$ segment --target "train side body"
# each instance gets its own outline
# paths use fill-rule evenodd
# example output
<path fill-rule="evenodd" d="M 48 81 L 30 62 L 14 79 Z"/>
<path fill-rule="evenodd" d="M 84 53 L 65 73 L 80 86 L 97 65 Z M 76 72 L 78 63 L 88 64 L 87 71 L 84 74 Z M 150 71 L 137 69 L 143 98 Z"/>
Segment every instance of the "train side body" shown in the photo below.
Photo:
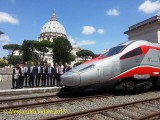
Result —
<path fill-rule="evenodd" d="M 76 67 L 65 73 L 61 76 L 61 81 L 65 87 L 75 88 L 89 86 L 87 87 L 101 85 L 110 86 L 114 86 L 117 82 L 121 81 L 125 78 L 133 78 L 139 80 L 145 80 L 154 77 L 159 77 L 160 75 L 160 45 L 158 44 L 148 42 L 143 40 L 138 40 L 140 41 L 131 41 L 118 45 L 117 48 L 125 45 L 124 49 L 120 52 L 116 54 L 110 56 L 100 57 L 95 59 L 97 60 L 92 60 L 85 63 Z"/>
<path fill-rule="evenodd" d="M 136 55 L 132 57 L 121 58 L 125 55 L 122 55 L 120 59 L 121 69 L 121 73 L 113 78 L 111 79 L 117 79 L 131 77 L 138 79 L 146 79 L 152 77 L 159 77 L 160 75 L 160 48 L 159 44 L 152 43 L 146 42 L 143 43 L 137 42 L 134 43 L 139 43 L 137 45 L 133 43 L 130 47 L 135 46 L 135 48 L 130 51 L 132 51 L 137 49 L 141 49 L 141 53 L 138 54 L 140 55 Z M 124 51 L 128 51 L 127 49 Z M 127 52 L 126 53 L 127 55 Z"/>

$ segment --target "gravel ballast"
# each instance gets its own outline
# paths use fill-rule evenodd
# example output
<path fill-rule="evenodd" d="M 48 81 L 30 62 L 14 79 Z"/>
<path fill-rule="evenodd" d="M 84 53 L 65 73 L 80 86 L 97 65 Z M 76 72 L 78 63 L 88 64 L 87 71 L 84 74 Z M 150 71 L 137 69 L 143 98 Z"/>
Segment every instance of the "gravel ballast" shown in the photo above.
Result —
<path fill-rule="evenodd" d="M 21 114 L 14 114 L 4 113 L 0 113 L 0 120 L 10 120 L 15 119 L 20 120 L 24 120 L 28 119 L 32 120 L 36 119 L 40 119 L 52 116 L 52 117 L 55 116 L 64 114 L 73 113 L 81 111 L 88 110 L 105 107 L 127 103 L 136 101 L 149 99 L 153 98 L 160 97 L 160 92 L 158 91 L 153 91 L 155 92 L 140 93 L 142 94 L 132 95 L 122 95 L 118 96 L 95 99 L 95 100 L 93 99 L 92 101 L 84 100 L 77 102 L 71 103 L 73 104 L 68 103 L 64 103 L 58 106 L 53 104 L 54 105 L 46 106 L 44 108 L 44 106 L 31 109 L 25 109 L 21 110 Z M 102 118 L 106 118 L 105 117 L 98 114 L 96 116 L 102 119 Z M 22 111 L 24 112 L 22 115 Z M 121 115 L 118 116 L 122 117 Z M 123 109 L 122 111 L 124 112 Z M 30 113 L 28 112 L 31 111 Z M 86 118 L 85 116 L 84 119 Z M 112 114 L 111 112 L 110 114 Z M 126 118 L 125 116 L 124 118 Z M 81 119 L 83 119 L 82 117 Z"/>

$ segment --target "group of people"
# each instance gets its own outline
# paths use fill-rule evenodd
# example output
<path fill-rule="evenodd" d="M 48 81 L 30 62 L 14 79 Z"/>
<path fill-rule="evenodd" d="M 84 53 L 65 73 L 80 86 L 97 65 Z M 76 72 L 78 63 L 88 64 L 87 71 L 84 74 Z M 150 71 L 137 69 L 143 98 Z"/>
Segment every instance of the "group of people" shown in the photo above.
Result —
<path fill-rule="evenodd" d="M 14 69 L 13 68 L 12 81 L 12 85 L 13 89 L 21 88 L 26 87 L 52 87 L 56 86 L 59 87 L 60 85 L 60 76 L 64 73 L 71 69 L 71 67 L 66 62 L 64 65 L 61 63 L 58 65 L 56 62 L 54 66 L 50 66 L 52 65 L 49 63 L 48 64 L 44 63 L 42 67 L 39 62 L 37 65 L 34 65 L 32 62 L 30 66 L 26 61 L 25 64 L 16 65 Z"/>

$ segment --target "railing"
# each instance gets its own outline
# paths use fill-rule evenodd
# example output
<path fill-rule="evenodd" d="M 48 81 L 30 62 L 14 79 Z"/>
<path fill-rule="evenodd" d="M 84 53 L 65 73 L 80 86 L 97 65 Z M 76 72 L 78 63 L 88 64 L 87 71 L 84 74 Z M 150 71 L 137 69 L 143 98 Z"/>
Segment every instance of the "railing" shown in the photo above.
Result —
<path fill-rule="evenodd" d="M 3 81 L 13 80 L 12 79 L 12 74 L 10 73 L 0 73 L 0 82 Z"/>
<path fill-rule="evenodd" d="M 12 68 L 0 68 L 0 81 L 5 81 L 12 80 Z"/>

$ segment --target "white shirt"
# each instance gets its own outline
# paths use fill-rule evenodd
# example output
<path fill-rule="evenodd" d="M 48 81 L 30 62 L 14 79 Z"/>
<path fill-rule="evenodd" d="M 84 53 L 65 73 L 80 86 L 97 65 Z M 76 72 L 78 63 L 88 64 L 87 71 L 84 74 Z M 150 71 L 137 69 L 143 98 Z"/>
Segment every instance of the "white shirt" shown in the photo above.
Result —
<path fill-rule="evenodd" d="M 56 70 L 57 72 L 55 73 L 59 73 L 59 67 L 57 65 Z"/>
<path fill-rule="evenodd" d="M 60 67 L 60 71 L 59 69 L 60 74 L 63 74 L 63 70 L 64 66 L 62 64 Z"/>
<path fill-rule="evenodd" d="M 51 67 L 48 67 L 48 73 L 51 73 Z"/>
<path fill-rule="evenodd" d="M 45 73 L 45 67 L 43 67 L 43 73 Z"/>
<path fill-rule="evenodd" d="M 23 67 L 21 67 L 22 76 L 24 76 L 24 74 L 25 68 Z"/>
<path fill-rule="evenodd" d="M 25 68 L 24 72 L 27 73 L 28 69 L 27 65 L 26 67 L 25 65 L 24 70 Z"/>
<path fill-rule="evenodd" d="M 19 69 L 14 68 L 16 69 L 15 70 L 14 79 L 18 79 L 19 77 Z"/>
<path fill-rule="evenodd" d="M 30 73 L 32 73 L 33 67 L 32 65 L 30 68 Z"/>
<path fill-rule="evenodd" d="M 39 67 L 38 65 L 38 73 L 41 73 L 40 69 L 41 71 L 41 69 L 40 65 Z"/>

